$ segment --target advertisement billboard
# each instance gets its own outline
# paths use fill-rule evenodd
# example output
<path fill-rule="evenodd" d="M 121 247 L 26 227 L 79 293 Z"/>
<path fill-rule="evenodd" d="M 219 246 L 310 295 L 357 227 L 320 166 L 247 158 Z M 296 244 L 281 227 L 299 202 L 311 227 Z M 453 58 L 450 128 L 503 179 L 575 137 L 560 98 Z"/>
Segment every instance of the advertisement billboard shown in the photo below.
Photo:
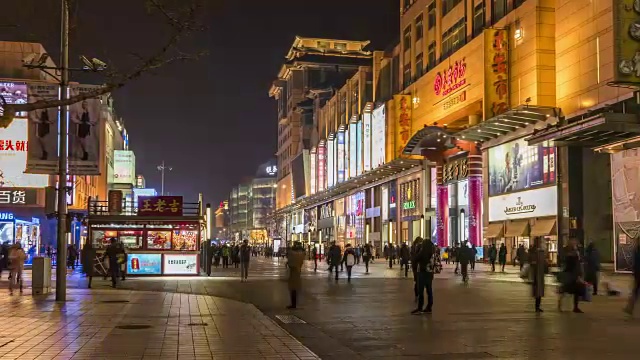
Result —
<path fill-rule="evenodd" d="M 164 254 L 164 267 L 163 274 L 168 275 L 198 275 L 197 260 L 198 254 Z"/>
<path fill-rule="evenodd" d="M 362 126 L 362 139 L 363 149 L 362 154 L 363 156 L 362 161 L 363 167 L 362 172 L 366 172 L 371 170 L 372 166 L 372 145 L 371 141 L 372 129 L 372 113 L 366 113 L 363 115 Z"/>
<path fill-rule="evenodd" d="M 489 198 L 489 222 L 498 221 L 533 218 L 535 217 L 556 216 L 558 207 L 557 198 L 557 187 L 545 187 L 538 189 L 496 196 Z"/>
<path fill-rule="evenodd" d="M 134 204 L 138 204 L 138 198 L 142 196 L 146 196 L 151 197 L 157 196 L 157 192 L 155 189 L 151 188 L 134 188 L 133 191 L 134 197 L 133 202 Z"/>
<path fill-rule="evenodd" d="M 502 28 L 493 28 L 484 30 L 485 44 L 485 78 L 484 82 L 485 86 L 484 113 L 484 119 L 487 120 L 503 113 L 509 109 L 509 95 L 510 91 L 509 80 L 509 33 L 508 29 Z"/>
<path fill-rule="evenodd" d="M 317 183 L 317 148 L 316 150 L 315 148 L 311 150 L 310 163 L 310 190 L 311 194 L 315 194 L 317 191 L 317 187 L 316 189 Z"/>
<path fill-rule="evenodd" d="M 348 154 L 349 164 L 349 174 L 348 178 L 356 177 L 358 175 L 357 170 L 358 165 L 357 164 L 358 143 L 357 142 L 357 129 L 358 123 L 350 123 L 349 126 L 349 150 Z"/>
<path fill-rule="evenodd" d="M 101 106 L 100 99 L 93 98 L 84 100 L 70 106 L 69 111 L 69 173 L 76 175 L 100 175 L 99 165 L 100 147 L 99 141 L 101 118 Z M 71 86 L 71 96 L 93 91 L 95 90 L 96 86 L 83 86 Z"/>
<path fill-rule="evenodd" d="M 363 147 L 363 121 L 358 121 L 356 128 L 356 134 L 357 132 L 356 138 L 357 148 L 356 165 L 357 163 L 356 172 L 356 176 L 362 175 L 363 171 L 363 154 L 364 156 Z"/>
<path fill-rule="evenodd" d="M 404 148 L 413 134 L 412 131 L 412 103 L 410 95 L 394 95 L 395 115 L 396 132 L 395 137 L 396 141 L 395 142 L 396 147 L 395 152 L 395 156 L 397 157 L 401 155 Z"/>
<path fill-rule="evenodd" d="M 639 149 L 629 149 L 611 155 L 611 174 L 614 233 L 615 267 L 617 271 L 633 271 L 635 247 L 640 237 L 640 204 L 637 200 L 640 189 L 640 155 Z"/>
<path fill-rule="evenodd" d="M 0 187 L 44 187 L 48 186 L 49 179 L 47 175 L 24 173 L 27 161 L 28 137 L 28 120 L 15 118 L 7 128 L 0 128 Z"/>
<path fill-rule="evenodd" d="M 29 123 L 27 161 L 26 172 L 40 174 L 57 174 L 59 153 L 58 148 L 59 120 L 59 112 L 57 107 L 32 111 L 28 115 Z M 59 86 L 54 84 L 34 83 L 29 85 L 28 89 L 29 97 L 29 102 L 34 102 L 42 100 L 54 100 L 59 98 Z"/>
<path fill-rule="evenodd" d="M 4 100 L 7 104 L 23 104 L 27 103 L 28 99 L 27 95 L 28 93 L 28 88 L 26 83 L 20 82 L 2 81 L 0 84 L 0 96 L 2 96 Z M 16 117 L 20 117 L 21 118 L 26 117 L 26 113 L 16 113 Z M 2 107 L 0 107 L 0 115 L 3 114 Z"/>
<path fill-rule="evenodd" d="M 326 150 L 327 149 L 326 145 L 319 145 L 317 152 L 317 191 L 321 191 L 325 190 L 325 186 L 327 173 Z"/>
<path fill-rule="evenodd" d="M 372 114 L 371 135 L 371 169 L 374 169 L 382 165 L 386 162 L 385 156 L 386 148 L 385 150 L 386 140 L 386 114 L 385 105 L 382 105 L 374 110 Z"/>
<path fill-rule="evenodd" d="M 340 130 L 337 134 L 336 156 L 337 158 L 337 176 L 336 183 L 342 183 L 345 179 L 345 157 L 346 153 L 345 146 L 345 132 Z"/>
<path fill-rule="evenodd" d="M 556 154 L 555 148 L 550 146 L 549 141 L 530 147 L 524 139 L 518 139 L 489 149 L 488 153 L 489 159 L 489 197 L 507 193 L 528 190 L 533 188 L 555 184 L 556 176 L 555 158 Z"/>
<path fill-rule="evenodd" d="M 131 275 L 158 275 L 162 274 L 162 254 L 139 254 L 134 253 L 128 254 L 127 269 L 127 273 Z"/>
<path fill-rule="evenodd" d="M 130 184 L 134 185 L 136 183 L 135 170 L 135 156 L 133 151 L 127 150 L 114 150 L 114 164 L 113 179 L 111 179 L 111 183 L 126 184 Z"/>
<path fill-rule="evenodd" d="M 182 196 L 140 196 L 138 199 L 138 216 L 182 216 L 183 212 L 183 200 Z"/>
<path fill-rule="evenodd" d="M 613 28 L 614 32 L 613 36 L 614 58 L 614 74 L 613 83 L 624 84 L 636 84 L 640 83 L 640 73 L 637 68 L 640 66 L 640 51 L 637 50 L 640 43 L 640 4 L 633 0 L 620 0 L 613 3 Z"/>

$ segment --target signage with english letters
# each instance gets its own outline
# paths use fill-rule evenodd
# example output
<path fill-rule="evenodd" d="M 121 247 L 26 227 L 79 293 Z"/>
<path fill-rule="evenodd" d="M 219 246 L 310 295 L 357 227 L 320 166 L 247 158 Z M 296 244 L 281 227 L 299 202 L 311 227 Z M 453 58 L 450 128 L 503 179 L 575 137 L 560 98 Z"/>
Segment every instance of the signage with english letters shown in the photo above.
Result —
<path fill-rule="evenodd" d="M 522 219 L 538 217 L 553 216 L 557 216 L 557 190 L 554 186 L 496 196 L 489 198 L 489 221 L 496 221 Z"/>

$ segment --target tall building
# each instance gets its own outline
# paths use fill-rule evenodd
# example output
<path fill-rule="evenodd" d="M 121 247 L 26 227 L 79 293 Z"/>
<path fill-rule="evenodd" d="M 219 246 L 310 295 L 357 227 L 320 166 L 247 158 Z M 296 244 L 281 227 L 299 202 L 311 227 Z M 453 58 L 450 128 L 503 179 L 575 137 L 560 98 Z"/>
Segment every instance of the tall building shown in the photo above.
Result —
<path fill-rule="evenodd" d="M 218 240 L 224 241 L 229 239 L 229 227 L 230 223 L 229 214 L 229 200 L 223 200 L 215 211 L 214 217 L 215 216 L 214 221 L 215 225 L 213 229 L 213 238 Z"/>

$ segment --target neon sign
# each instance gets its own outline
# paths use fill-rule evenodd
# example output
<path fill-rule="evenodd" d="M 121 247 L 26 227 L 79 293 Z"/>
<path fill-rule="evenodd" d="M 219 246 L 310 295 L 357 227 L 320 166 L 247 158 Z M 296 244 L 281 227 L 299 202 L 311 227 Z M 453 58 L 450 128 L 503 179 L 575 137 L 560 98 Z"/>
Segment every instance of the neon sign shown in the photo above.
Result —
<path fill-rule="evenodd" d="M 461 60 L 457 61 L 441 72 L 437 72 L 434 82 L 434 90 L 435 94 L 445 97 L 466 85 L 466 80 L 465 76 L 466 72 L 466 66 L 465 57 Z"/>

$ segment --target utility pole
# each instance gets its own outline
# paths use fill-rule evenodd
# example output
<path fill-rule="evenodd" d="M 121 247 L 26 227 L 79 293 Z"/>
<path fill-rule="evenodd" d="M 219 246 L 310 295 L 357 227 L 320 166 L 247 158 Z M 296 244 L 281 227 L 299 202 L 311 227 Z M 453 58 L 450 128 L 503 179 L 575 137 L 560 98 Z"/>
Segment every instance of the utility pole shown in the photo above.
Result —
<path fill-rule="evenodd" d="M 172 167 L 168 166 L 166 166 L 164 161 L 161 162 L 163 163 L 156 168 L 161 172 L 161 195 L 165 196 L 164 195 L 164 191 L 165 175 L 165 170 L 171 171 L 172 169 Z"/>
<path fill-rule="evenodd" d="M 58 187 L 58 224 L 58 228 L 56 266 L 56 301 L 66 301 L 66 267 L 67 249 L 66 245 L 67 223 L 67 202 L 66 198 L 67 186 L 67 177 L 68 155 L 67 142 L 68 134 L 67 111 L 67 106 L 60 106 L 60 113 L 59 162 Z M 69 78 L 69 13 L 68 0 L 61 0 L 61 58 L 60 99 L 64 101 L 67 97 Z"/>

